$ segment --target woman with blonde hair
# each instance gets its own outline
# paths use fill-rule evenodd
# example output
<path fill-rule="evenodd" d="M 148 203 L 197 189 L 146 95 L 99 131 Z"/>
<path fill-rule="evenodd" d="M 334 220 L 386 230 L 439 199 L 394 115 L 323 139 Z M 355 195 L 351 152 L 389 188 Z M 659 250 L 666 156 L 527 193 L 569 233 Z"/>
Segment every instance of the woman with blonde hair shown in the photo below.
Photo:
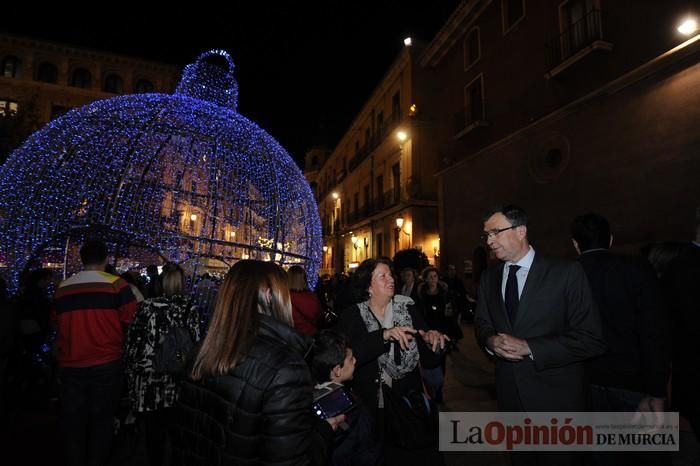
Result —
<path fill-rule="evenodd" d="M 293 321 L 295 329 L 308 336 L 313 336 L 317 333 L 322 316 L 322 311 L 321 304 L 316 294 L 309 290 L 307 284 L 307 277 L 304 269 L 300 266 L 295 265 L 289 268 L 288 272 Z"/>
<path fill-rule="evenodd" d="M 174 407 L 177 400 L 179 380 L 177 374 L 159 371 L 155 362 L 159 345 L 168 333 L 175 327 L 186 328 L 193 343 L 200 340 L 199 312 L 196 307 L 189 304 L 185 296 L 184 273 L 181 267 L 174 263 L 168 263 L 163 266 L 162 283 L 163 296 L 145 300 L 128 329 L 125 356 L 125 362 L 129 396 L 132 407 L 145 431 L 149 460 L 152 465 L 162 465 L 164 457 L 167 457 L 168 431 L 166 427 L 172 422 Z"/>
<path fill-rule="evenodd" d="M 324 464 L 331 447 L 334 429 L 344 418 L 340 416 L 323 421 L 312 412 L 312 379 L 304 358 L 310 348 L 310 341 L 292 328 L 292 315 L 286 272 L 274 263 L 242 259 L 231 268 L 220 288 L 208 331 L 194 359 L 188 378 L 183 384 L 179 402 L 179 413 L 175 430 L 176 458 L 188 465 L 278 464 Z"/>

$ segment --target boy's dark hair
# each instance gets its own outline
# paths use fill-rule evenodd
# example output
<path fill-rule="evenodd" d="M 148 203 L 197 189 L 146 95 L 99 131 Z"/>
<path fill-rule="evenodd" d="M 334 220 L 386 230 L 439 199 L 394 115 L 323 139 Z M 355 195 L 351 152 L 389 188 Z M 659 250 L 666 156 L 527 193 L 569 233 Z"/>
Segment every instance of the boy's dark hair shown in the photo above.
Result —
<path fill-rule="evenodd" d="M 584 252 L 593 249 L 608 249 L 610 245 L 611 232 L 608 220 L 604 217 L 595 213 L 590 213 L 576 217 L 572 223 L 571 228 L 571 233 L 573 238 L 577 243 L 581 252 Z"/>
<path fill-rule="evenodd" d="M 108 258 L 108 253 L 106 245 L 101 240 L 86 240 L 83 244 L 80 250 L 80 255 L 82 263 L 86 266 L 91 265 L 95 265 L 103 263 Z"/>
<path fill-rule="evenodd" d="M 333 368 L 339 364 L 342 368 L 346 355 L 347 345 L 347 341 L 344 335 L 331 330 L 322 330 L 315 338 L 313 355 L 310 363 L 312 376 L 316 384 L 324 383 L 330 380 L 330 373 Z"/>

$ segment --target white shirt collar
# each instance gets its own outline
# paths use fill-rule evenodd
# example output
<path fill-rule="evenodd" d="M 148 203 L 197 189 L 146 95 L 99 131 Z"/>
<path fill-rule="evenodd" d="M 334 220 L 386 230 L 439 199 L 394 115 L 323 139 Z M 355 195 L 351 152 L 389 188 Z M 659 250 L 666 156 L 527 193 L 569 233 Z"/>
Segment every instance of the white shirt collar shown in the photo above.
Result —
<path fill-rule="evenodd" d="M 518 261 L 516 263 L 508 262 L 505 264 L 509 267 L 511 265 L 517 265 L 524 269 L 529 270 L 531 267 L 534 260 L 535 250 L 529 245 L 529 249 L 525 256 L 524 256 Z"/>

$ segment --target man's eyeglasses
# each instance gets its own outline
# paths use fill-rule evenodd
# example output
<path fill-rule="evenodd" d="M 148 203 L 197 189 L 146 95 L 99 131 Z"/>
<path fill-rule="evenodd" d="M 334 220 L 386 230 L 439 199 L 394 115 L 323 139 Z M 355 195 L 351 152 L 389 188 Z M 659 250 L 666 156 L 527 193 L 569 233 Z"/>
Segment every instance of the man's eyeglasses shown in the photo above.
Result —
<path fill-rule="evenodd" d="M 505 231 L 513 229 L 518 227 L 521 225 L 514 225 L 509 227 L 481 232 L 483 233 L 479 237 L 484 241 L 485 241 L 496 236 Z"/>

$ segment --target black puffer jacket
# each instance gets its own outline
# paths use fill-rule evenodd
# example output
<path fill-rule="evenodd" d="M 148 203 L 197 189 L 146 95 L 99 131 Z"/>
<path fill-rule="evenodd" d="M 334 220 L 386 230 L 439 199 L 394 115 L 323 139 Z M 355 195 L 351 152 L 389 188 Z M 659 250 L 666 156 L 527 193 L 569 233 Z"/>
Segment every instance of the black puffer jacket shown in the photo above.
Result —
<path fill-rule="evenodd" d="M 312 411 L 312 382 L 308 367 L 304 360 L 310 341 L 290 327 L 267 316 L 261 316 L 261 327 L 249 350 L 239 364 L 226 375 L 205 379 L 199 382 L 185 381 L 180 394 L 176 425 L 174 429 L 174 458 L 176 463 L 189 466 L 202 465 L 212 466 L 256 464 L 303 465 L 325 463 L 331 448 L 333 433 L 329 425 L 315 416 Z"/>

